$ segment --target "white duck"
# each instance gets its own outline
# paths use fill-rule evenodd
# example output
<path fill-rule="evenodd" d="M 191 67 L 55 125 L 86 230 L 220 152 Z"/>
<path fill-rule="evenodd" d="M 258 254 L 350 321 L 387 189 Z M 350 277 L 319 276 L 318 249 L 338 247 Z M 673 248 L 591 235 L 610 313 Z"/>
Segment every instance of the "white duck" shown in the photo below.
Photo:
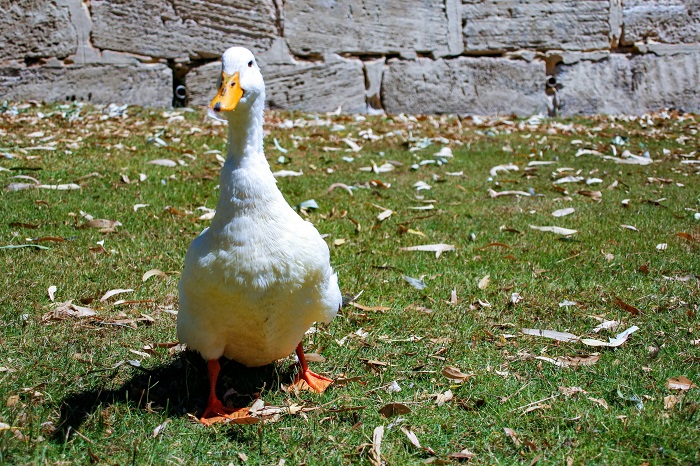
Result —
<path fill-rule="evenodd" d="M 187 252 L 179 287 L 179 307 L 177 330 L 179 340 L 200 353 L 208 362 L 210 393 L 207 406 L 200 421 L 208 425 L 223 418 L 235 419 L 246 415 L 223 406 L 214 392 L 220 368 L 218 360 L 222 355 L 250 367 L 265 365 L 296 351 L 301 367 L 298 377 L 318 392 L 324 391 L 332 380 L 309 371 L 300 341 L 314 321 L 328 322 L 336 315 L 342 300 L 336 275 L 330 265 L 328 247 L 314 226 L 300 217 L 287 203 L 277 186 L 263 152 L 263 113 L 265 97 L 264 81 L 253 54 L 243 47 L 232 47 L 222 57 L 222 76 L 219 91 L 210 104 L 210 113 L 228 121 L 228 154 L 220 176 L 220 196 L 211 226 L 194 239 Z"/>

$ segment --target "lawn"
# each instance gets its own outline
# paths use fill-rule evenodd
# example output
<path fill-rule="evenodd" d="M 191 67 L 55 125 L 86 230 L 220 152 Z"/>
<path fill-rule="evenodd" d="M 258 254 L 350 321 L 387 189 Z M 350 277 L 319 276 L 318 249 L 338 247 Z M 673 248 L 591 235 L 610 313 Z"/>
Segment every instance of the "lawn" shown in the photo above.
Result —
<path fill-rule="evenodd" d="M 202 426 L 194 418 L 205 407 L 207 392 L 206 365 L 200 356 L 176 344 L 177 285 L 186 249 L 193 238 L 208 225 L 218 196 L 218 174 L 225 152 L 226 127 L 196 111 L 24 103 L 0 108 L 0 268 L 0 464 L 457 464 L 700 464 L 700 219 L 700 125 L 697 116 L 666 112 L 636 117 L 593 117 L 574 120 L 391 115 L 363 116 L 269 112 L 266 116 L 266 154 L 285 198 L 325 235 L 347 304 L 331 324 L 310 330 L 304 342 L 312 369 L 337 380 L 323 395 L 293 389 L 293 357 L 252 370 L 226 361 L 217 391 L 229 403 L 254 407 L 258 424 Z"/>

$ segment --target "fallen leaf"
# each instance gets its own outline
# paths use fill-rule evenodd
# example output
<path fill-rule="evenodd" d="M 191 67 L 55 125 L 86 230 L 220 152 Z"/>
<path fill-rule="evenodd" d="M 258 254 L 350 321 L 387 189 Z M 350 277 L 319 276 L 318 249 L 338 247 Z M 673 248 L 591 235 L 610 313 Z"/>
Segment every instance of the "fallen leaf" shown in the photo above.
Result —
<path fill-rule="evenodd" d="M 441 406 L 445 404 L 447 402 L 453 399 L 453 394 L 450 389 L 445 392 L 436 395 L 436 402 L 437 406 Z"/>
<path fill-rule="evenodd" d="M 507 172 L 514 171 L 518 171 L 519 169 L 517 165 L 510 163 L 509 164 L 505 164 L 496 166 L 490 169 L 489 173 L 491 177 L 493 177 L 497 176 L 499 172 L 503 171 Z"/>
<path fill-rule="evenodd" d="M 174 161 L 169 159 L 156 159 L 146 162 L 147 164 L 151 164 L 159 166 L 168 167 L 176 167 L 178 163 Z"/>
<path fill-rule="evenodd" d="M 473 458 L 476 457 L 476 454 L 472 452 L 468 449 L 464 449 L 459 452 L 452 453 L 448 455 L 449 458 L 456 459 L 464 459 L 468 460 Z"/>
<path fill-rule="evenodd" d="M 518 447 L 522 444 L 514 430 L 508 427 L 504 428 L 505 435 L 513 442 L 516 447 Z"/>
<path fill-rule="evenodd" d="M 378 426 L 373 430 L 372 443 L 372 447 L 370 453 L 370 462 L 375 466 L 382 466 L 381 453 L 381 445 L 384 434 L 384 426 Z"/>
<path fill-rule="evenodd" d="M 520 330 L 524 334 L 535 336 L 539 336 L 552 339 L 563 342 L 577 341 L 581 338 L 571 333 L 565 332 L 561 332 L 552 330 L 548 330 L 532 329 L 525 328 Z"/>
<path fill-rule="evenodd" d="M 157 276 L 161 278 L 167 278 L 167 275 L 162 271 L 158 269 L 151 269 L 143 274 L 142 278 L 142 282 L 146 282 L 150 277 Z"/>
<path fill-rule="evenodd" d="M 531 229 L 542 231 L 555 233 L 561 235 L 568 236 L 576 233 L 579 231 L 570 229 L 554 226 L 541 226 L 529 225 Z"/>
<path fill-rule="evenodd" d="M 640 314 L 640 310 L 633 306 L 626 303 L 619 298 L 614 296 L 613 300 L 614 304 L 620 308 L 621 309 L 630 313 L 631 314 L 636 316 L 636 315 Z"/>
<path fill-rule="evenodd" d="M 489 197 L 494 198 L 500 197 L 503 196 L 520 196 L 529 197 L 532 195 L 528 192 L 514 190 L 506 191 L 502 191 L 498 192 L 492 189 L 488 189 Z"/>
<path fill-rule="evenodd" d="M 630 335 L 640 328 L 636 326 L 632 326 L 623 332 L 619 334 L 614 338 L 609 338 L 609 342 L 604 342 L 599 340 L 591 339 L 581 339 L 580 342 L 589 346 L 600 347 L 600 346 L 607 347 L 617 347 L 625 343 Z"/>
<path fill-rule="evenodd" d="M 436 454 L 432 448 L 426 447 L 422 447 L 415 433 L 402 425 L 401 430 L 407 437 L 412 445 L 419 449 L 427 452 L 434 455 Z"/>
<path fill-rule="evenodd" d="M 609 406 L 605 400 L 601 398 L 588 397 L 588 399 L 598 404 L 604 408 L 605 410 L 609 410 Z"/>
<path fill-rule="evenodd" d="M 424 283 L 422 279 L 417 279 L 406 275 L 402 275 L 402 278 L 408 283 L 415 288 L 419 290 L 421 290 L 425 289 L 427 285 Z"/>
<path fill-rule="evenodd" d="M 378 413 L 382 415 L 383 417 L 388 418 L 398 415 L 409 414 L 411 411 L 409 407 L 401 403 L 389 403 L 384 406 L 378 410 Z"/>
<path fill-rule="evenodd" d="M 353 307 L 366 311 L 378 312 L 382 312 L 390 310 L 392 308 L 385 306 L 367 306 L 357 303 L 353 301 L 351 304 Z"/>
<path fill-rule="evenodd" d="M 110 290 L 103 295 L 100 299 L 101 302 L 103 302 L 115 295 L 135 291 L 132 289 L 112 289 L 114 290 Z"/>
<path fill-rule="evenodd" d="M 376 216 L 377 220 L 381 222 L 390 217 L 393 213 L 393 211 L 389 209 L 386 209 Z"/>
<path fill-rule="evenodd" d="M 482 278 L 479 282 L 478 284 L 478 288 L 482 290 L 486 288 L 488 285 L 490 281 L 490 274 L 488 274 Z"/>
<path fill-rule="evenodd" d="M 619 326 L 620 322 L 615 320 L 605 320 L 602 322 L 592 330 L 594 333 L 598 333 L 602 330 L 611 329 L 617 328 Z"/>
<path fill-rule="evenodd" d="M 697 388 L 697 385 L 687 378 L 683 376 L 679 376 L 677 377 L 673 377 L 668 379 L 666 383 L 666 388 L 670 390 L 689 390 L 693 388 Z"/>
<path fill-rule="evenodd" d="M 297 172 L 290 170 L 280 170 L 272 173 L 275 178 L 292 177 L 296 177 L 301 176 L 303 175 L 303 171 L 299 171 Z"/>
<path fill-rule="evenodd" d="M 551 363 L 559 367 L 568 367 L 575 368 L 581 366 L 589 366 L 597 363 L 600 358 L 599 354 L 595 353 L 590 355 L 572 356 L 558 356 L 554 358 L 543 356 L 536 356 L 533 358 Z"/>
<path fill-rule="evenodd" d="M 341 188 L 345 190 L 352 196 L 354 195 L 351 187 L 343 183 L 334 183 L 328 188 L 327 192 L 330 193 L 335 189 L 337 188 Z"/>
<path fill-rule="evenodd" d="M 117 226 L 121 226 L 121 222 L 105 219 L 92 219 L 82 224 L 80 228 L 95 228 L 105 230 L 113 230 Z"/>
<path fill-rule="evenodd" d="M 575 212 L 575 208 L 563 208 L 565 209 L 560 209 L 553 212 L 552 215 L 555 217 L 562 217 L 568 215 L 569 215 Z"/>
<path fill-rule="evenodd" d="M 35 187 L 42 189 L 55 190 L 78 190 L 82 188 L 78 185 L 74 183 L 69 183 L 69 184 L 47 185 L 39 185 Z"/>
<path fill-rule="evenodd" d="M 459 368 L 452 366 L 446 366 L 441 371 L 444 376 L 450 380 L 454 382 L 461 383 L 475 375 L 473 374 L 466 374 L 462 372 Z"/>
<path fill-rule="evenodd" d="M 565 387 L 561 386 L 560 385 L 559 390 L 565 397 L 570 397 L 576 395 L 580 393 L 582 394 L 586 394 L 587 392 L 583 389 L 580 387 Z"/>
<path fill-rule="evenodd" d="M 49 299 L 53 302 L 55 298 L 55 292 L 57 291 L 57 287 L 54 285 L 50 285 L 47 291 L 47 292 Z"/>
<path fill-rule="evenodd" d="M 437 244 L 421 245 L 409 247 L 403 247 L 399 249 L 406 251 L 422 251 L 435 252 L 436 258 L 439 258 L 442 252 L 455 250 L 454 245 L 444 244 Z"/>
<path fill-rule="evenodd" d="M 621 227 L 632 231 L 638 231 L 638 230 L 635 226 L 623 224 L 622 223 Z"/>
<path fill-rule="evenodd" d="M 164 431 L 167 425 L 170 421 L 171 420 L 166 420 L 161 424 L 154 428 L 152 435 L 153 438 L 155 438 Z"/>
<path fill-rule="evenodd" d="M 664 397 L 664 409 L 669 410 L 673 409 L 679 401 L 679 397 L 675 395 L 669 395 Z"/>

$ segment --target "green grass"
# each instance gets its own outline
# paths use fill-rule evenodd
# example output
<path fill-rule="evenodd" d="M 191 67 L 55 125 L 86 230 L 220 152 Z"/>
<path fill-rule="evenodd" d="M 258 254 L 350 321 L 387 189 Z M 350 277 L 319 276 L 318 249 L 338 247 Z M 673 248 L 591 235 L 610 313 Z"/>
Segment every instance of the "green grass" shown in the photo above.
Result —
<path fill-rule="evenodd" d="M 279 178 L 279 186 L 291 205 L 315 198 L 320 208 L 306 214 L 327 239 L 344 294 L 356 296 L 358 305 L 389 308 L 369 311 L 349 304 L 330 325 L 305 338 L 305 351 L 321 353 L 327 361 L 310 363 L 317 372 L 354 381 L 332 386 L 324 395 L 283 391 L 292 379 L 292 358 L 264 368 L 248 369 L 226 362 L 218 391 L 237 390 L 233 402 L 248 405 L 258 396 L 271 406 L 301 405 L 309 410 L 249 426 L 221 425 L 206 429 L 191 418 L 203 409 L 207 394 L 206 366 L 198 354 L 156 348 L 145 358 L 143 346 L 174 342 L 179 273 L 188 244 L 207 224 L 197 206 L 216 207 L 219 163 L 211 150 L 225 151 L 225 130 L 197 112 L 127 109 L 125 117 L 109 117 L 98 107 L 23 105 L 0 114 L 0 152 L 14 156 L 0 160 L 2 185 L 28 181 L 10 177 L 27 174 L 45 184 L 79 183 L 80 191 L 30 189 L 0 193 L 0 246 L 34 244 L 49 248 L 0 248 L 0 423 L 0 464 L 240 464 L 244 453 L 248 464 L 371 464 L 372 433 L 378 425 L 386 429 L 380 453 L 387 464 L 418 464 L 433 457 L 448 462 L 450 454 L 469 448 L 477 464 L 696 464 L 700 462 L 700 388 L 678 392 L 665 388 L 668 378 L 683 376 L 700 385 L 700 219 L 700 176 L 697 165 L 680 162 L 700 159 L 697 117 L 671 115 L 629 120 L 604 117 L 570 120 L 545 120 L 537 127 L 515 118 L 476 120 L 451 117 L 339 116 L 275 113 L 267 115 L 266 151 L 273 170 L 303 171 L 303 177 Z M 604 340 L 634 325 L 639 327 L 620 348 L 611 349 L 524 335 L 520 328 L 552 329 Z M 574 156 L 580 147 L 611 154 L 610 142 L 618 135 L 629 140 L 617 150 L 651 154 L 653 166 L 623 165 L 592 155 Z M 91 306 L 96 318 L 47 319 L 52 307 L 46 289 L 54 285 L 56 301 Z M 563 368 L 536 358 L 595 354 L 601 356 L 594 365 Z M 446 165 L 409 166 L 431 156 L 447 144 L 455 153 Z M 86 227 L 82 213 L 122 223 L 109 233 Z M 402 247 L 438 243 L 456 246 L 436 259 L 432 252 L 402 251 Z M 411 412 L 386 420 L 377 411 L 391 401 L 406 404 Z M 604 182 L 587 187 L 584 183 L 553 185 L 555 177 L 578 174 Z M 533 191 L 537 196 L 489 198 L 487 189 Z M 440 373 L 448 365 L 474 375 L 459 385 Z M 595 315 L 622 322 L 617 329 L 594 334 Z M 579 231 L 568 238 L 532 229 L 528 225 L 565 227 Z M 403 164 L 388 173 L 370 173 L 358 169 L 391 160 Z M 412 446 L 400 428 L 408 427 L 433 454 Z M 489 177 L 490 168 L 513 162 L 520 170 Z M 182 160 L 174 169 L 145 163 L 154 159 Z M 427 288 L 417 291 L 401 277 L 423 278 Z M 524 171 L 531 160 L 556 160 L 556 164 Z M 438 407 L 433 396 L 449 389 L 454 398 Z M 101 295 L 116 288 L 135 290 L 100 302 Z M 642 311 L 635 316 L 615 304 L 616 297 Z M 556 219 L 551 212 L 568 206 L 576 209 L 574 214 Z M 346 136 L 363 146 L 359 153 L 346 152 Z M 327 191 L 334 182 L 358 187 L 352 196 L 343 188 Z M 579 387 L 587 392 L 565 397 L 559 387 Z M 423 150 L 408 151 L 423 137 L 434 142 Z M 602 191 L 600 202 L 577 192 L 588 189 Z M 141 280 L 149 269 L 163 270 L 167 276 Z M 357 135 L 368 129 L 383 138 L 371 142 Z M 282 165 L 272 138 L 289 151 Z M 395 211 L 388 219 L 378 222 L 379 206 Z M 425 180 L 433 189 L 417 192 L 412 185 Z M 643 410 L 617 394 L 642 399 Z M 517 433 L 519 447 L 505 434 L 505 427 Z M 667 396 L 677 396 L 675 407 L 663 407 Z M 434 210 L 410 210 L 431 200 Z M 491 282 L 482 290 L 477 285 L 488 273 Z M 392 186 L 387 188 L 370 187 L 372 179 Z M 553 177 L 551 173 L 565 166 L 573 170 Z M 283 120 L 297 121 L 295 128 L 281 127 Z M 54 150 L 26 149 L 55 143 Z M 153 429 L 167 421 L 165 429 L 154 437 Z M 139 302 L 114 306 L 118 298 Z M 576 301 L 576 306 L 559 307 L 564 300 Z M 401 392 L 386 390 L 396 380 Z M 154 322 L 133 320 L 148 314 Z M 605 400 L 608 409 L 588 398 Z M 513 292 L 523 298 L 513 305 Z"/>

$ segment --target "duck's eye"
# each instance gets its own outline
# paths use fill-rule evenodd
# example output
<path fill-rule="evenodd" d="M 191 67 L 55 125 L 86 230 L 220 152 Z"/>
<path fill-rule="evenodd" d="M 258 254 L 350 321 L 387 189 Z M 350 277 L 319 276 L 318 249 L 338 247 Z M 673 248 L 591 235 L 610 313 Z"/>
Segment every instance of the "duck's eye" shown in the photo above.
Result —
<path fill-rule="evenodd" d="M 252 60 L 248 62 L 248 67 L 252 67 L 254 62 L 252 61 L 254 60 Z"/>

